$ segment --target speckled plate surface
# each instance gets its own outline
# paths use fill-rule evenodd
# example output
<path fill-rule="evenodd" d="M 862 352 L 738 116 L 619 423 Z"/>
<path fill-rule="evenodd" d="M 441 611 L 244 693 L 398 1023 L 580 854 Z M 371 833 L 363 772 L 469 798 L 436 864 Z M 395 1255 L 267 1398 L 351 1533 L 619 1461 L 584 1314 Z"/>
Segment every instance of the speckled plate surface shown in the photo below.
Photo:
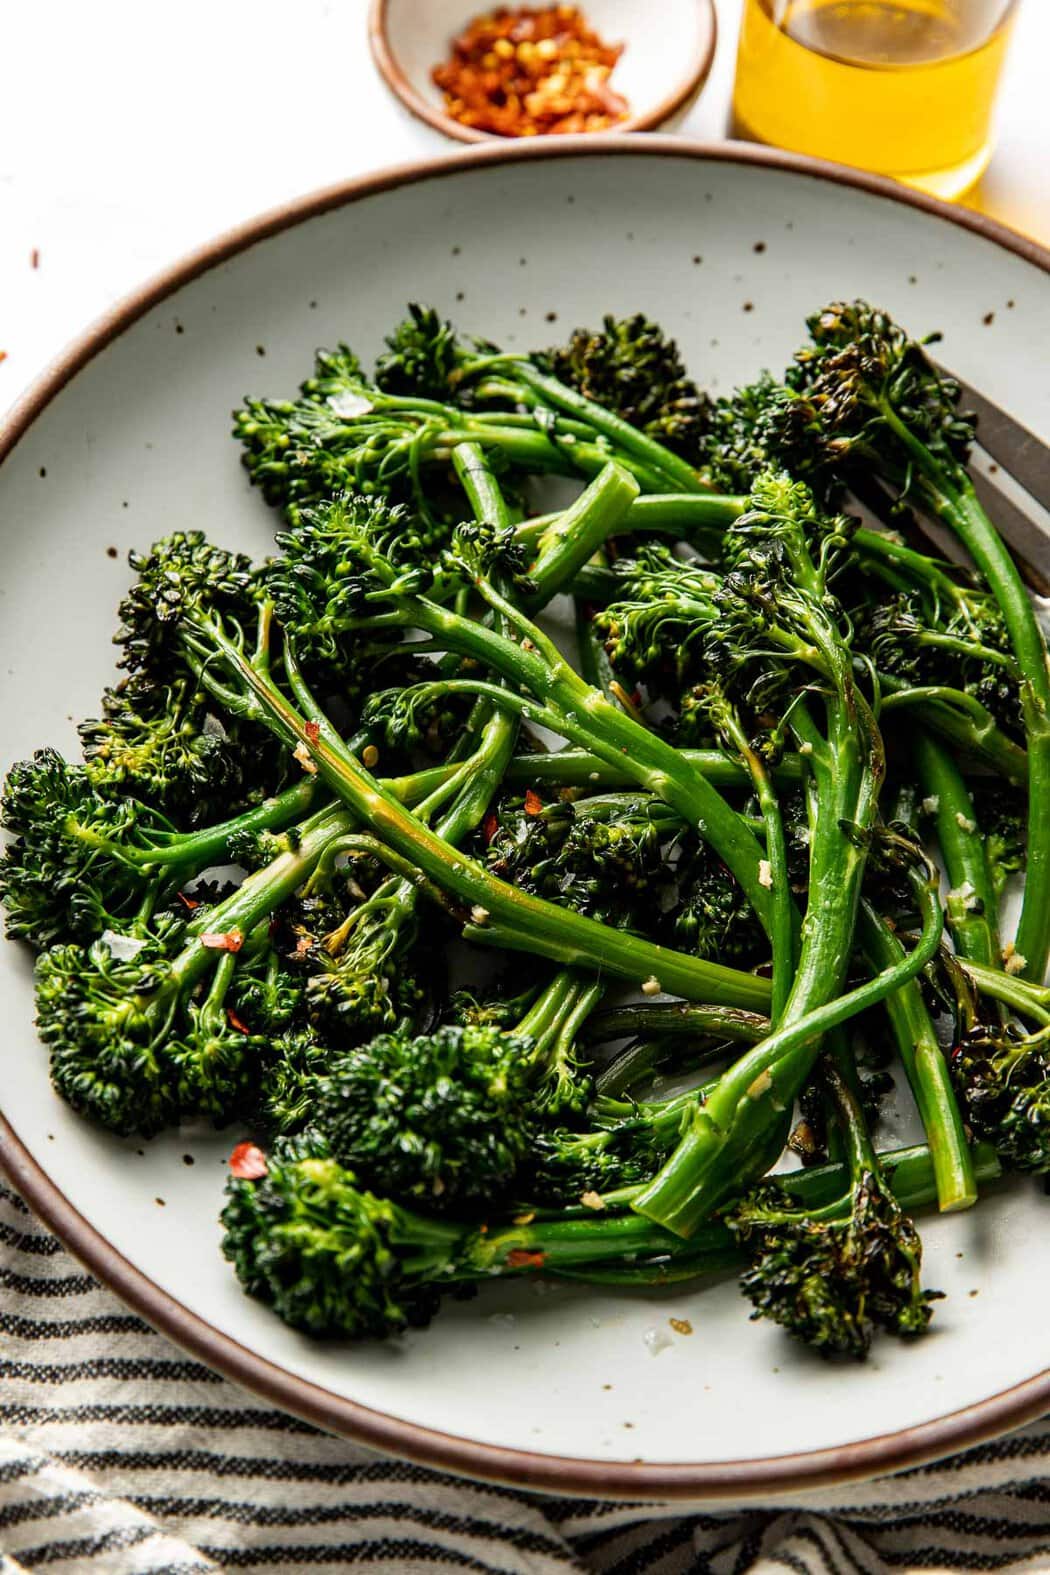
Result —
<path fill-rule="evenodd" d="M 313 347 L 344 336 L 370 358 L 407 299 L 431 300 L 465 326 L 513 345 L 535 345 L 606 312 L 648 311 L 677 335 L 699 380 L 718 389 L 784 360 L 800 339 L 804 314 L 834 295 L 864 293 L 920 329 L 944 329 L 943 358 L 1039 433 L 1050 435 L 1050 384 L 1041 350 L 1050 340 L 1050 258 L 1017 238 L 873 180 L 733 146 L 706 150 L 663 139 L 613 139 L 546 147 L 483 150 L 324 193 L 250 225 L 184 262 L 87 334 L 0 428 L 2 733 L 3 764 L 46 742 L 74 750 L 72 718 L 90 712 L 111 672 L 114 605 L 128 579 L 125 552 L 179 526 L 201 526 L 222 543 L 265 552 L 275 522 L 249 485 L 228 432 L 230 410 L 246 391 L 289 393 L 305 372 Z M 535 1285 L 493 1287 L 473 1302 L 448 1306 L 429 1331 L 383 1347 L 314 1346 L 243 1297 L 217 1250 L 224 1159 L 238 1133 L 184 1132 L 144 1145 L 112 1139 L 81 1123 L 54 1097 L 33 1031 L 30 959 L 9 945 L 0 949 L 2 1161 L 35 1207 L 99 1275 L 173 1337 L 248 1387 L 329 1428 L 450 1469 L 568 1492 L 718 1500 L 762 1496 L 883 1470 L 949 1451 L 1025 1419 L 1050 1405 L 1050 1238 L 1045 1201 L 1032 1184 L 1009 1184 L 973 1214 L 926 1221 L 927 1282 L 947 1292 L 929 1338 L 910 1347 L 883 1340 L 866 1367 L 829 1368 L 749 1319 L 734 1284 L 631 1296 Z M 670 1318 L 690 1320 L 692 1335 L 672 1332 Z"/>

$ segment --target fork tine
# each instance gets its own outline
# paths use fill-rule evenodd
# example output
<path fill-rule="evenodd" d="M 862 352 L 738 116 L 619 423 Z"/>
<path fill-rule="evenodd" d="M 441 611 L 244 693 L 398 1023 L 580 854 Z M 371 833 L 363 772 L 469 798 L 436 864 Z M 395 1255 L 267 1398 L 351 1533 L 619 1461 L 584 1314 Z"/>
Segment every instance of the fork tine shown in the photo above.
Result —
<path fill-rule="evenodd" d="M 971 470 L 970 474 L 979 499 L 1000 532 L 1027 585 L 1040 596 L 1050 596 L 1050 540 L 1036 523 L 1031 519 L 985 475 Z M 851 484 L 855 498 L 881 523 L 900 532 L 917 550 L 939 554 L 954 562 L 970 562 L 954 535 L 930 520 L 919 517 L 910 509 L 896 507 L 892 492 L 872 476 L 854 478 Z"/>
<path fill-rule="evenodd" d="M 978 420 L 977 438 L 981 446 L 1043 507 L 1050 510 L 1050 450 L 1025 427 L 955 374 L 949 373 L 959 385 L 963 398 L 963 405 L 975 414 Z"/>
<path fill-rule="evenodd" d="M 971 479 L 977 496 L 1003 538 L 1029 587 L 1041 596 L 1050 596 L 1050 540 L 1041 528 L 1008 497 L 1001 491 L 988 475 L 971 470 Z"/>

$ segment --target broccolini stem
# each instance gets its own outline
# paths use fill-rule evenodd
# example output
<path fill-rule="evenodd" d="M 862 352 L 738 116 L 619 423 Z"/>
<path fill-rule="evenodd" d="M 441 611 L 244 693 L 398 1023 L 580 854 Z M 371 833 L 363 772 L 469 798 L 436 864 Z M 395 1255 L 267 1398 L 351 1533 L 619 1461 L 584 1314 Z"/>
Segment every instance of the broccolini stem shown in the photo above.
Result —
<path fill-rule="evenodd" d="M 586 750 L 564 749 L 550 753 L 518 754 L 509 761 L 505 778 L 508 785 L 539 786 L 546 784 L 561 786 L 584 786 L 595 789 L 629 787 L 635 779 L 621 764 L 612 765 Z M 713 786 L 721 788 L 748 788 L 750 780 L 746 768 L 719 749 L 683 749 L 678 752 L 692 769 L 703 774 Z M 403 802 L 416 803 L 429 789 L 445 779 L 452 768 L 442 765 L 425 769 L 409 777 L 386 779 L 386 787 Z M 786 753 L 772 770 L 773 781 L 789 785 L 801 782 L 803 763 L 796 753 Z"/>
<path fill-rule="evenodd" d="M 454 468 L 477 520 L 491 525 L 498 530 L 511 525 L 511 516 L 501 489 L 482 448 L 476 443 L 468 442 L 457 446 L 453 456 Z"/>
<path fill-rule="evenodd" d="M 1042 981 L 1050 958 L 1050 818 L 1045 807 L 1050 798 L 1050 675 L 1046 645 L 1030 598 L 1011 555 L 980 502 L 964 468 L 941 463 L 915 435 L 884 396 L 881 407 L 886 421 L 913 459 L 921 477 L 921 495 L 940 519 L 955 532 L 973 559 L 998 603 L 1021 674 L 1021 690 L 1028 756 L 1029 802 L 1026 879 L 1015 945 L 1027 976 Z"/>
<path fill-rule="evenodd" d="M 594 1014 L 584 1031 L 584 1037 L 605 1041 L 627 1035 L 652 1034 L 660 1036 L 716 1037 L 736 1042 L 753 1043 L 760 1041 L 770 1032 L 769 1019 L 754 1013 L 727 1008 L 685 1003 L 652 1003 L 647 1002 L 606 1008 Z"/>
<path fill-rule="evenodd" d="M 914 707 L 922 725 L 946 740 L 975 761 L 986 765 L 1019 786 L 1028 787 L 1029 764 L 1027 753 L 1001 730 L 990 712 L 976 697 L 964 691 L 944 686 L 910 686 L 905 681 L 879 673 L 878 680 L 882 695 L 880 715 L 887 714 L 904 707 Z"/>
<path fill-rule="evenodd" d="M 551 641 L 486 581 L 476 582 L 485 599 L 534 647 L 531 651 L 422 597 L 404 598 L 411 623 L 465 655 L 474 657 L 535 697 L 533 711 L 550 716 L 550 725 L 571 742 L 582 745 L 611 765 L 623 768 L 639 784 L 667 802 L 714 847 L 739 882 L 768 933 L 771 926 L 769 891 L 760 878 L 760 866 L 764 857 L 760 844 L 719 792 L 669 744 L 623 712 L 582 680 Z"/>
<path fill-rule="evenodd" d="M 468 934 L 487 941 L 498 923 L 516 940 L 516 946 L 563 963 L 612 974 L 638 984 L 655 978 L 666 991 L 692 999 L 762 1010 L 769 998 L 767 981 L 669 950 L 530 895 L 497 879 L 475 860 L 453 850 L 392 796 L 342 744 L 306 721 L 273 683 L 257 672 L 217 625 L 201 623 L 197 630 L 245 693 L 251 696 L 258 719 L 289 744 L 301 746 L 314 761 L 328 786 L 379 838 L 471 908 L 475 922 Z M 203 667 L 202 682 L 211 683 L 207 666 Z"/>
<path fill-rule="evenodd" d="M 581 989 L 581 978 L 570 970 L 560 970 L 532 1004 L 517 1025 L 515 1032 L 536 1041 L 537 1050 L 544 1051 L 550 1039 L 557 1031 L 563 1016 L 574 1004 Z"/>
<path fill-rule="evenodd" d="M 1018 1014 L 1032 1018 L 1042 1026 L 1050 1026 L 1050 988 L 999 968 L 988 968 L 974 961 L 958 957 L 957 965 L 964 976 L 979 993 L 1013 1008 Z"/>
<path fill-rule="evenodd" d="M 752 746 L 735 708 L 727 703 L 718 710 L 718 726 L 736 749 L 750 774 L 765 826 L 765 843 L 771 901 L 773 969 L 770 1017 L 774 1026 L 782 1016 L 792 987 L 798 954 L 799 916 L 791 891 L 785 834 L 779 800 L 766 766 Z"/>
<path fill-rule="evenodd" d="M 552 1264 L 550 1271 L 559 1278 L 583 1280 L 589 1283 L 628 1285 L 658 1285 L 678 1283 L 703 1275 L 737 1268 L 745 1260 L 727 1228 L 714 1222 L 705 1227 L 702 1245 L 676 1243 L 663 1260 L 579 1269 Z M 927 1146 L 915 1146 L 877 1155 L 880 1170 L 901 1209 L 908 1214 L 938 1200 L 934 1160 Z M 835 1163 L 778 1176 L 777 1182 L 808 1215 L 824 1210 L 822 1217 L 845 1217 L 849 1204 L 849 1172 L 844 1164 Z M 969 1163 L 976 1182 L 983 1186 L 1000 1178 L 1003 1169 L 992 1145 L 980 1141 L 969 1150 Z M 615 1196 L 617 1204 L 629 1201 L 630 1188 Z M 606 1193 L 602 1198 L 610 1206 L 615 1195 Z M 724 1232 L 721 1242 L 714 1238 L 717 1228 Z"/>
<path fill-rule="evenodd" d="M 187 990 L 216 963 L 217 951 L 203 936 L 241 937 L 227 949 L 235 950 L 258 924 L 292 896 L 307 879 L 331 842 L 353 830 L 353 818 L 340 806 L 330 804 L 301 825 L 296 848 L 283 853 L 265 867 L 248 875 L 236 891 L 189 924 L 187 930 L 189 940 L 171 966 L 172 983 Z"/>
<path fill-rule="evenodd" d="M 694 468 L 662 445 L 623 419 L 552 377 L 541 372 L 526 359 L 510 356 L 483 357 L 462 366 L 462 375 L 467 378 L 492 371 L 508 370 L 514 383 L 520 383 L 550 407 L 582 420 L 607 439 L 619 450 L 665 476 L 668 484 L 656 490 L 694 493 L 707 491 Z"/>
<path fill-rule="evenodd" d="M 724 496 L 713 494 L 676 493 L 672 494 L 643 494 L 632 502 L 613 533 L 651 532 L 676 536 L 697 546 L 706 546 L 716 552 L 721 545 L 724 530 L 746 512 L 749 500 L 746 496 Z M 526 544 L 538 540 L 547 528 L 558 519 L 558 515 L 530 517 L 515 528 L 516 538 Z"/>
<path fill-rule="evenodd" d="M 463 428 L 450 427 L 435 434 L 428 458 L 440 463 L 451 460 L 457 447 L 465 443 L 475 443 L 484 449 L 497 448 L 513 463 L 528 472 L 553 474 L 568 477 L 595 477 L 613 457 L 606 445 L 567 434 L 562 441 L 555 440 L 539 429 L 518 428 L 505 419 L 500 425 L 484 423 L 480 418 L 473 418 Z M 674 486 L 666 474 L 626 452 L 615 455 L 618 464 L 632 475 L 647 493 L 666 493 Z"/>
<path fill-rule="evenodd" d="M 729 1196 L 740 1192 L 777 1157 L 770 1149 L 769 1135 L 790 1112 L 799 1087 L 811 1067 L 822 1036 L 916 977 L 938 951 L 943 921 L 935 875 L 931 872 L 915 892 L 922 912 L 922 931 L 914 950 L 869 981 L 835 997 L 841 963 L 826 959 L 825 968 L 835 974 L 830 999 L 821 994 L 822 1004 L 797 1017 L 788 1017 L 768 1038 L 741 1057 L 723 1075 L 705 1106 L 697 1110 L 689 1131 L 659 1173 L 633 1201 L 632 1207 L 682 1235 L 687 1235 Z"/>
<path fill-rule="evenodd" d="M 539 610 L 583 567 L 616 529 L 638 495 L 638 484 L 622 467 L 609 463 L 571 505 L 557 517 L 539 539 L 537 557 L 529 573 L 535 588 L 525 600 L 531 611 Z"/>
<path fill-rule="evenodd" d="M 1001 951 L 998 930 L 998 904 L 982 835 L 977 822 L 973 799 L 953 758 L 937 741 L 919 729 L 911 741 L 912 758 L 928 805 L 933 809 L 938 841 L 951 888 L 946 899 L 947 922 L 959 955 L 992 968 L 1000 965 Z"/>
<path fill-rule="evenodd" d="M 914 979 L 887 995 L 884 1002 L 897 1048 L 923 1124 L 934 1170 L 939 1208 L 943 1213 L 968 1208 L 976 1201 L 977 1192 L 972 1159 L 948 1067 L 918 981 Z M 879 974 L 899 963 L 904 949 L 893 931 L 867 900 L 862 900 L 858 933 L 861 946 L 871 968 Z"/>

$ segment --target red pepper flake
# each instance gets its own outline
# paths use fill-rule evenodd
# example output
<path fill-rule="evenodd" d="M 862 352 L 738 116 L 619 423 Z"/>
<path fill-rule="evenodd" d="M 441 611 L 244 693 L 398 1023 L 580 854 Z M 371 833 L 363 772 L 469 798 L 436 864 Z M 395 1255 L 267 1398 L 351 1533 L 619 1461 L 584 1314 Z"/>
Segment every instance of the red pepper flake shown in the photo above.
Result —
<path fill-rule="evenodd" d="M 307 721 L 304 725 L 304 732 L 309 743 L 314 745 L 318 742 L 320 735 L 320 724 L 315 721 Z"/>
<path fill-rule="evenodd" d="M 433 69 L 432 78 L 444 95 L 446 113 L 461 124 L 497 135 L 512 136 L 603 131 L 623 120 L 629 112 L 628 102 L 611 88 L 609 79 L 624 46 L 606 44 L 575 5 L 557 4 L 538 7 L 499 7 L 475 17 L 453 41 L 449 58 Z"/>
<path fill-rule="evenodd" d="M 31 252 L 31 266 L 34 270 L 39 268 L 40 262 L 40 253 L 39 248 L 34 247 Z"/>
<path fill-rule="evenodd" d="M 178 898 L 184 905 L 191 912 L 200 906 L 199 900 L 192 898 L 181 891 L 177 893 Z"/>
<path fill-rule="evenodd" d="M 234 1147 L 229 1160 L 229 1168 L 232 1174 L 239 1179 L 254 1180 L 259 1179 L 267 1174 L 268 1167 L 266 1157 L 256 1145 L 249 1142 L 243 1142 Z"/>
<path fill-rule="evenodd" d="M 526 790 L 524 803 L 525 811 L 529 816 L 538 816 L 543 812 L 544 806 L 543 801 L 538 793 L 531 788 Z"/>
<path fill-rule="evenodd" d="M 541 1251 L 532 1251 L 524 1249 L 512 1249 L 507 1256 L 507 1263 L 510 1268 L 541 1268 L 545 1261 L 546 1254 Z"/>
<path fill-rule="evenodd" d="M 244 943 L 243 933 L 237 927 L 225 932 L 204 932 L 199 937 L 200 942 L 205 948 L 235 953 L 240 951 Z"/>
<path fill-rule="evenodd" d="M 485 837 L 486 845 L 490 844 L 498 831 L 499 823 L 497 815 L 491 810 L 485 817 L 483 823 L 483 830 Z"/>
<path fill-rule="evenodd" d="M 0 350 L 0 364 L 7 359 L 8 353 L 4 350 Z"/>
<path fill-rule="evenodd" d="M 245 1035 L 250 1035 L 250 1030 L 231 1007 L 227 1007 L 226 1014 L 231 1027 Z"/>

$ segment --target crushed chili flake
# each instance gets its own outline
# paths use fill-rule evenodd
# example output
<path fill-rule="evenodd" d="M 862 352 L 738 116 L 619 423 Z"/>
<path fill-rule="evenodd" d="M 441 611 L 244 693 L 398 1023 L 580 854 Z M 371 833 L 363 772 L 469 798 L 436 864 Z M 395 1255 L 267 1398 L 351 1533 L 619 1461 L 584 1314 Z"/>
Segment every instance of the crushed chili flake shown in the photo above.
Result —
<path fill-rule="evenodd" d="M 486 845 L 490 844 L 498 831 L 499 825 L 498 816 L 490 810 L 486 815 L 483 821 L 483 830 L 486 842 Z"/>
<path fill-rule="evenodd" d="M 544 806 L 543 801 L 538 793 L 531 788 L 526 790 L 524 802 L 525 812 L 531 816 L 538 816 L 543 812 Z"/>
<path fill-rule="evenodd" d="M 4 350 L 0 350 L 0 363 L 6 360 L 8 353 Z"/>
<path fill-rule="evenodd" d="M 629 112 L 628 101 L 610 87 L 610 76 L 623 51 L 623 44 L 606 44 L 575 5 L 500 7 L 475 17 L 453 41 L 449 60 L 435 67 L 431 76 L 444 95 L 446 112 L 460 123 L 479 131 L 501 136 L 527 136 L 604 131 L 624 120 Z"/>
<path fill-rule="evenodd" d="M 229 1169 L 234 1176 L 240 1179 L 256 1180 L 267 1174 L 268 1167 L 265 1155 L 257 1146 L 249 1142 L 243 1142 L 235 1146 L 229 1160 Z"/>
<path fill-rule="evenodd" d="M 510 1268 L 539 1268 L 543 1266 L 546 1255 L 541 1251 L 532 1251 L 524 1249 L 512 1249 L 507 1256 L 507 1263 Z"/>
<path fill-rule="evenodd" d="M 40 262 L 40 253 L 39 249 L 34 247 L 31 252 L 30 258 L 31 266 L 34 270 L 39 268 Z"/>
<path fill-rule="evenodd" d="M 247 1036 L 251 1033 L 249 1028 L 231 1007 L 226 1007 L 226 1013 L 228 1021 L 235 1030 Z"/>
<path fill-rule="evenodd" d="M 198 937 L 201 943 L 205 948 L 235 953 L 240 951 L 244 943 L 243 933 L 237 927 L 225 932 L 204 932 Z"/>
<path fill-rule="evenodd" d="M 316 721 L 307 721 L 304 725 L 304 732 L 308 741 L 312 744 L 316 744 L 320 736 L 320 724 Z"/>
<path fill-rule="evenodd" d="M 178 898 L 190 912 L 194 911 L 200 905 L 198 900 L 193 898 L 180 891 L 177 894 Z"/>

